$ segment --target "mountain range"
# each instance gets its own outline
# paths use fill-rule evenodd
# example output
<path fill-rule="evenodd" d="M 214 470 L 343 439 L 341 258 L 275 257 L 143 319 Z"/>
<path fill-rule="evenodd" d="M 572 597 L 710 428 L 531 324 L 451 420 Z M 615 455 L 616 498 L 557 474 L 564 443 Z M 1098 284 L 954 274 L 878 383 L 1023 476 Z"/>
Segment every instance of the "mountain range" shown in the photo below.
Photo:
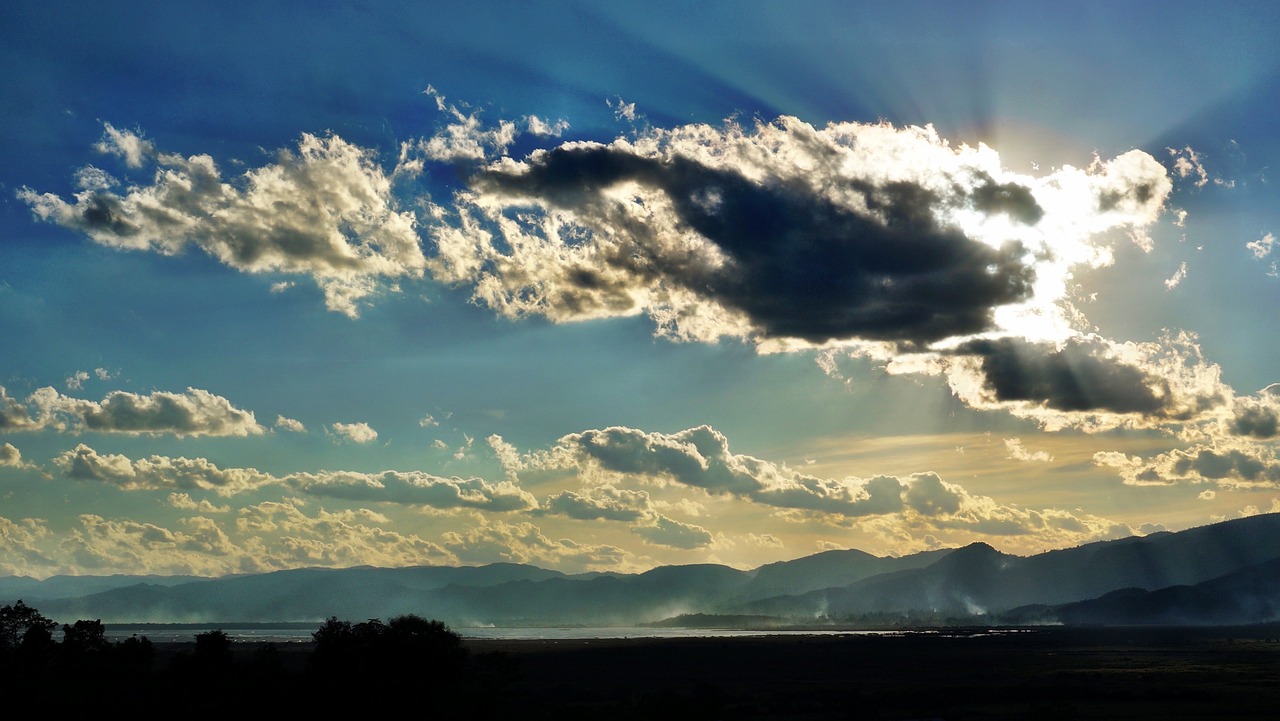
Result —
<path fill-rule="evenodd" d="M 355 620 L 415 613 L 458 626 L 622 626 L 690 619 L 700 625 L 718 618 L 739 618 L 782 626 L 846 625 L 857 626 L 927 623 L 1142 625 L 1210 625 L 1259 623 L 1280 620 L 1280 514 L 1264 514 L 1185 530 L 1094 543 L 1024 557 L 1005 554 L 983 543 L 898 557 L 880 557 L 857 550 L 836 550 L 744 570 L 713 564 L 663 566 L 638 574 L 606 573 L 568 574 L 524 564 L 503 563 L 469 567 L 430 566 L 395 568 L 300 569 L 216 578 L 181 576 L 56 576 L 41 580 L 24 577 L 0 577 L 0 603 L 20 599 L 54 619 L 97 618 L 109 623 L 164 622 L 313 622 L 332 616 Z"/>

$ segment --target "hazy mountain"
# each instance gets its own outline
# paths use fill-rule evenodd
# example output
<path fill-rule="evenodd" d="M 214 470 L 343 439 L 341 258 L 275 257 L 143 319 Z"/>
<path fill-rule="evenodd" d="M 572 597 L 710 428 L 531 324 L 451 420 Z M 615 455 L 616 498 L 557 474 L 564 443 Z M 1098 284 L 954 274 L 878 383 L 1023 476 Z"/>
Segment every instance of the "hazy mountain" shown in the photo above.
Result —
<path fill-rule="evenodd" d="M 1053 618 L 1072 623 L 1176 622 L 1180 619 L 1241 619 L 1273 619 L 1280 585 L 1280 514 L 1268 514 L 1172 533 L 1096 543 L 1025 557 L 1004 554 L 984 543 L 899 558 L 881 558 L 858 551 L 832 551 L 743 571 L 715 564 L 664 566 L 639 574 L 598 573 L 570 575 L 526 565 L 499 564 L 477 567 L 303 569 L 211 579 L 122 577 L 0 579 L 0 603 L 22 598 L 54 619 L 100 618 L 108 622 L 169 621 L 319 621 L 329 616 L 357 620 L 413 613 L 460 625 L 628 625 L 688 614 L 771 616 L 797 623 L 806 619 L 850 619 L 916 612 L 936 616 L 1023 619 Z M 77 585 L 98 591 L 72 595 Z"/>
<path fill-rule="evenodd" d="M 848 616 L 917 611 L 947 615 L 984 614 L 1035 604 L 1056 605 L 1091 599 L 1125 587 L 1146 590 L 1200 583 L 1280 556 L 1280 514 L 1266 514 L 1182 531 L 1101 542 L 1024 557 L 1002 554 L 983 542 L 953 551 L 926 567 L 873 576 L 842 587 L 766 599 L 743 605 L 739 612 L 796 616 Z"/>
<path fill-rule="evenodd" d="M 1070 625 L 1242 625 L 1280 620 L 1280 558 L 1256 565 L 1195 585 L 1178 585 L 1152 591 L 1133 588 L 1117 590 L 1095 599 L 1060 606 L 1053 610 L 1052 618 Z"/>
<path fill-rule="evenodd" d="M 31 603 L 45 599 L 71 598 L 144 583 L 161 586 L 172 586 L 203 579 L 193 576 L 118 575 L 102 576 L 77 576 L 57 575 L 42 580 L 24 576 L 14 576 L 0 577 L 0 599 L 22 599 Z"/>
<path fill-rule="evenodd" d="M 949 553 L 951 549 L 928 551 L 902 557 L 880 557 L 855 549 L 828 551 L 797 559 L 766 564 L 756 569 L 753 577 L 740 595 L 741 601 L 760 599 L 776 596 L 800 594 L 810 591 L 847 585 L 874 575 L 927 566 Z"/>

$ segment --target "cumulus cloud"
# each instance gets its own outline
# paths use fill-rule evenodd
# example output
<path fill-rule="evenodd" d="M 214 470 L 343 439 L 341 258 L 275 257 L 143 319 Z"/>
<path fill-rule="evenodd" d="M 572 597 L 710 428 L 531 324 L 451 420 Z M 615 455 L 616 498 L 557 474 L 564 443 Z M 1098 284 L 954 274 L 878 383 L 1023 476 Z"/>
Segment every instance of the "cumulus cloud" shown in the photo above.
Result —
<path fill-rule="evenodd" d="M 90 377 L 87 371 L 77 371 L 65 380 L 66 387 L 70 390 L 78 390 L 82 388 L 84 382 L 90 379 Z"/>
<path fill-rule="evenodd" d="M 61 565 L 44 548 L 45 542 L 56 536 L 43 519 L 25 518 L 14 521 L 0 515 L 0 573 L 7 575 L 22 575 L 42 577 L 64 570 L 66 566 Z"/>
<path fill-rule="evenodd" d="M 649 312 L 663 335 L 700 341 L 729 336 L 810 344 L 859 339 L 918 345 L 1007 326 L 996 310 L 1043 309 L 1064 296 L 1065 269 L 1078 263 L 1103 263 L 1109 259 L 1090 239 L 1107 229 L 1152 223 L 1172 185 L 1155 159 L 1137 152 L 1082 170 L 1068 167 L 1049 179 L 1035 179 L 1006 172 L 990 148 L 951 147 L 931 130 L 845 123 L 819 128 L 786 117 L 753 127 L 690 125 L 605 144 L 569 143 L 516 160 L 505 157 L 470 176 L 468 191 L 457 194 L 458 222 L 435 228 L 438 251 L 432 271 L 444 281 L 474 286 L 474 299 L 508 316 L 541 315 L 560 321 Z"/>
<path fill-rule="evenodd" d="M 824 518 L 836 524 L 873 527 L 962 530 L 990 535 L 1035 537 L 1046 544 L 1068 543 L 1126 534 L 1127 526 L 1104 518 L 1057 509 L 1028 509 L 974 494 L 931 473 L 918 473 L 905 477 L 883 476 L 836 479 L 814 477 L 770 462 L 729 451 L 727 438 L 710 427 L 702 426 L 671 435 L 616 427 L 567 435 L 549 450 L 520 456 L 508 472 L 567 469 L 593 486 L 580 493 L 563 492 L 548 499 L 543 510 L 584 519 L 603 518 L 624 521 L 647 518 L 647 493 L 620 489 L 614 481 L 627 480 L 698 488 L 712 495 L 738 498 L 779 510 L 785 517 Z M 642 525 L 674 531 L 683 530 L 673 524 L 650 520 Z M 656 534 L 633 527 L 633 532 Z"/>
<path fill-rule="evenodd" d="M 444 509 L 461 508 L 472 508 L 496 511 L 515 511 L 536 508 L 538 504 L 534 497 L 510 481 L 490 482 L 477 478 L 464 479 L 440 477 L 418 471 L 400 472 L 363 473 L 339 471 L 335 472 L 291 474 L 286 480 L 291 487 L 310 495 L 361 501 L 374 501 L 427 506 Z"/>
<path fill-rule="evenodd" d="M 207 499 L 194 500 L 188 493 L 169 493 L 166 501 L 168 505 L 174 508 L 202 513 L 227 513 L 231 510 L 229 506 L 216 506 Z"/>
<path fill-rule="evenodd" d="M 19 450 L 11 444 L 5 443 L 0 448 L 0 466 L 17 466 L 21 464 L 21 454 Z"/>
<path fill-rule="evenodd" d="M 40 428 L 41 424 L 33 418 L 27 408 L 19 401 L 9 396 L 5 388 L 0 385 L 0 430 L 8 431 L 17 430 L 31 430 Z"/>
<path fill-rule="evenodd" d="M 710 546 L 714 540 L 712 534 L 703 527 L 686 523 L 663 516 L 656 516 L 650 524 L 636 526 L 631 530 L 650 544 L 688 550 Z"/>
<path fill-rule="evenodd" d="M 626 570 L 634 565 L 628 553 L 622 549 L 614 546 L 598 544 L 582 544 L 566 538 L 554 540 L 545 535 L 537 525 L 526 522 L 512 524 L 496 521 L 463 531 L 442 533 L 443 546 L 463 563 L 515 562 L 543 565 L 568 571 L 608 571 Z"/>
<path fill-rule="evenodd" d="M 1231 417 L 1227 425 L 1230 434 L 1262 440 L 1276 438 L 1280 433 L 1280 384 L 1273 384 L 1259 392 L 1256 396 L 1239 397 L 1234 400 Z"/>
<path fill-rule="evenodd" d="M 1186 261 L 1182 261 L 1177 271 L 1175 271 L 1174 275 L 1164 281 L 1164 284 L 1167 290 L 1171 290 L 1177 287 L 1187 277 L 1187 265 Z"/>
<path fill-rule="evenodd" d="M 303 423 L 295 419 L 285 417 L 279 414 L 274 425 L 275 428 L 283 431 L 297 433 L 305 433 L 306 429 Z"/>
<path fill-rule="evenodd" d="M 347 567 L 357 565 L 392 567 L 431 564 L 455 564 L 458 559 L 440 545 L 414 534 L 407 534 L 384 528 L 390 522 L 385 516 L 364 508 L 334 512 L 321 510 L 309 515 L 303 502 L 288 498 L 284 502 L 266 502 L 239 510 L 235 525 L 237 531 L 249 537 L 246 547 L 261 549 L 259 563 L 275 568 L 291 568 L 301 566 Z"/>
<path fill-rule="evenodd" d="M 1186 449 L 1177 449 L 1145 459 L 1116 452 L 1099 452 L 1094 455 L 1094 464 L 1116 468 L 1124 483 L 1130 485 L 1172 485 L 1181 483 L 1210 484 L 1230 488 L 1273 487 L 1280 486 L 1280 462 L 1273 447 L 1239 442 L 1226 442 L 1215 445 L 1198 444 Z"/>
<path fill-rule="evenodd" d="M 538 512 L 546 515 L 559 515 L 580 520 L 607 520 L 633 523 L 631 530 L 649 543 L 684 549 L 700 548 L 710 545 L 713 540 L 712 534 L 704 528 L 670 518 L 658 512 L 647 491 L 641 490 L 621 489 L 609 484 L 585 488 L 580 492 L 566 490 L 548 497 Z"/>
<path fill-rule="evenodd" d="M 335 423 L 330 426 L 330 433 L 335 439 L 348 441 L 361 444 L 368 444 L 378 439 L 378 433 L 366 423 L 362 422 L 355 423 Z"/>
<path fill-rule="evenodd" d="M 372 153 L 334 136 L 302 135 L 296 150 L 281 149 L 271 163 L 250 170 L 228 183 L 210 155 L 183 156 L 160 152 L 133 132 L 117 130 L 109 125 L 99 149 L 121 156 L 129 166 L 156 165 L 150 183 L 120 188 L 102 181 L 75 194 L 70 200 L 24 187 L 17 194 L 40 219 L 82 232 L 96 242 L 116 249 L 149 250 L 172 256 L 193 245 L 233 268 L 247 273 L 284 273 L 310 275 L 323 290 L 328 308 L 356 318 L 359 302 L 400 277 L 420 277 L 426 265 L 412 212 L 400 210 L 392 195 L 390 179 L 374 161 Z"/>
<path fill-rule="evenodd" d="M 419 471 L 366 473 L 350 471 L 326 471 L 315 473 L 296 473 L 278 476 L 252 468 L 223 468 L 204 458 L 175 458 L 156 455 L 135 460 L 123 455 L 100 453 L 85 444 L 79 444 L 76 448 L 58 455 L 53 462 L 68 478 L 109 483 L 125 490 L 206 490 L 229 496 L 273 485 L 286 486 L 307 495 L 349 500 L 425 506 L 443 509 L 473 508 L 501 512 L 533 509 L 539 507 L 536 499 L 512 481 L 489 482 L 482 479 L 443 478 Z"/>
<path fill-rule="evenodd" d="M 1035 343 L 1009 338 L 969 341 L 942 362 L 953 392 L 968 404 L 979 409 L 1001 409 L 1039 422 L 1047 431 L 1071 427 L 1094 431 L 1120 427 L 1148 427 L 1164 423 L 1196 420 L 1228 405 L 1233 392 L 1221 382 L 1219 366 L 1205 362 L 1192 335 L 1182 334 L 1154 343 L 1119 343 L 1090 335 L 1077 336 L 1059 344 Z"/>
<path fill-rule="evenodd" d="M 75 449 L 63 452 L 53 459 L 54 464 L 68 477 L 79 480 L 107 482 L 125 490 L 184 489 L 210 490 L 225 496 L 252 490 L 279 481 L 271 475 L 252 468 L 221 468 L 205 459 L 174 458 L 155 455 L 135 461 L 121 454 L 101 454 L 85 444 L 78 444 Z"/>
<path fill-rule="evenodd" d="M 43 387 L 35 391 L 26 401 L 36 412 L 34 419 L 11 399 L 0 396 L 1 418 L 12 415 L 9 428 L 53 428 L 61 430 L 133 434 L 172 434 L 180 436 L 241 436 L 262 434 L 266 430 L 258 424 L 252 412 L 236 408 L 227 399 L 204 390 L 189 388 L 183 393 L 157 391 L 144 395 L 121 391 L 111 392 L 100 402 L 64 396 L 52 387 Z"/>

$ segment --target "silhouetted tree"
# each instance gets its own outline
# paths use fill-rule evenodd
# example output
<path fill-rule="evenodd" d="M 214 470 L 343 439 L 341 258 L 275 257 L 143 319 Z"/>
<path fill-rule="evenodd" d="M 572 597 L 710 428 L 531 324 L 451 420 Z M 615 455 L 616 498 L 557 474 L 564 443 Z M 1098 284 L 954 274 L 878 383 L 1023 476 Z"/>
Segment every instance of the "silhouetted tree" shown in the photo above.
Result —
<path fill-rule="evenodd" d="M 17 651 L 24 648 L 29 650 L 36 647 L 44 648 L 52 644 L 52 634 L 57 625 L 54 621 L 45 617 L 34 608 L 26 605 L 20 598 L 15 604 L 0 607 L 0 652 Z"/>
<path fill-rule="evenodd" d="M 63 624 L 62 628 L 63 632 L 62 649 L 65 654 L 76 654 L 103 653 L 112 646 L 107 639 L 103 623 L 99 619 L 94 621 L 84 620 L 78 620 L 71 624 Z"/>
<path fill-rule="evenodd" d="M 232 663 L 231 638 L 219 628 L 205 632 L 195 634 L 195 644 L 194 659 L 197 666 L 206 671 L 226 671 Z"/>

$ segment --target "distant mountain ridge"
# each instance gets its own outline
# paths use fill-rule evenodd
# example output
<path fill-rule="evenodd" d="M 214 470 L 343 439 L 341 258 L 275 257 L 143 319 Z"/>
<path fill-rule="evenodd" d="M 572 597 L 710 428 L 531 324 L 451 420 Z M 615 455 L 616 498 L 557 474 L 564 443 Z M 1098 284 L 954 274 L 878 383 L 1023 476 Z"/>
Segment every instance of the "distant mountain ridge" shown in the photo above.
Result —
<path fill-rule="evenodd" d="M 56 619 L 98 618 L 106 622 L 315 622 L 331 616 L 350 619 L 383 618 L 410 613 L 436 618 L 459 627 L 486 625 L 634 625 L 678 617 L 771 617 L 790 624 L 891 622 L 895 618 L 944 618 L 986 623 L 1132 624 L 1137 623 L 1258 623 L 1280 619 L 1280 514 L 1266 514 L 1182 531 L 1093 543 L 1024 557 L 1005 554 L 983 543 L 898 557 L 878 557 L 858 550 L 829 551 L 744 571 L 717 564 L 662 566 L 639 574 L 568 574 L 524 564 L 503 563 L 472 567 L 310 568 L 211 579 L 151 576 L 55 577 L 41 581 L 19 577 L 0 578 L 0 604 L 20 598 Z"/>

